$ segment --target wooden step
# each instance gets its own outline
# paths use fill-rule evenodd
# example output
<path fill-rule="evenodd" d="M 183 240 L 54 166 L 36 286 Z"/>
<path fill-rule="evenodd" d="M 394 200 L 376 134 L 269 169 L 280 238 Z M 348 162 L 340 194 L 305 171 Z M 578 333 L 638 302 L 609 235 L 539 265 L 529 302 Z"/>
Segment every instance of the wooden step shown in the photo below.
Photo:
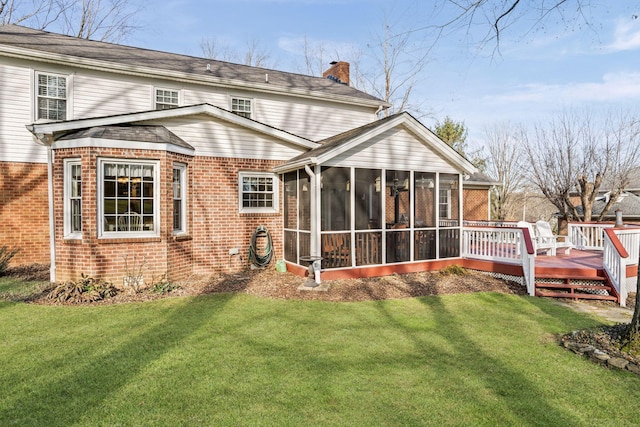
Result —
<path fill-rule="evenodd" d="M 610 291 L 611 287 L 607 285 L 598 285 L 576 284 L 558 283 L 536 282 L 536 288 L 559 289 L 582 289 L 599 290 L 603 290 Z"/>
<path fill-rule="evenodd" d="M 610 295 L 603 295 L 584 293 L 555 292 L 536 290 L 535 295 L 541 297 L 565 298 L 576 299 L 585 299 L 598 300 L 617 301 L 617 297 Z"/>
<path fill-rule="evenodd" d="M 550 275 L 536 275 L 536 279 L 547 279 L 569 281 L 579 280 L 598 281 L 606 281 L 605 277 L 601 276 L 593 275 L 572 275 L 570 278 L 565 275 Z"/>

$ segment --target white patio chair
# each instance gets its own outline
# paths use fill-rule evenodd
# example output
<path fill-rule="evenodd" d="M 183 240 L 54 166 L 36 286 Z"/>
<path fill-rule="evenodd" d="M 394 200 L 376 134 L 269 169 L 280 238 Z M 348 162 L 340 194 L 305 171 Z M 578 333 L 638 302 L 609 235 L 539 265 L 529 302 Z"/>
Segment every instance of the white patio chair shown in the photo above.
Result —
<path fill-rule="evenodd" d="M 547 254 L 554 255 L 556 254 L 555 247 L 555 243 L 547 240 L 540 240 L 535 232 L 533 224 L 525 221 L 520 221 L 516 224 L 518 228 L 527 228 L 533 244 L 534 248 L 534 255 L 537 255 L 538 251 L 545 251 Z"/>
<path fill-rule="evenodd" d="M 118 219 L 118 230 L 123 231 L 142 231 L 142 216 L 136 212 L 132 212 L 128 211 L 121 215 Z"/>
<path fill-rule="evenodd" d="M 553 246 L 551 253 L 551 255 L 556 255 L 558 249 L 563 249 L 567 255 L 570 254 L 570 251 L 573 247 L 573 243 L 566 241 L 559 241 L 558 238 L 567 236 L 562 236 L 554 235 L 550 225 L 547 221 L 540 220 L 536 222 L 536 228 L 538 233 L 537 237 L 538 241 L 544 244 Z"/>

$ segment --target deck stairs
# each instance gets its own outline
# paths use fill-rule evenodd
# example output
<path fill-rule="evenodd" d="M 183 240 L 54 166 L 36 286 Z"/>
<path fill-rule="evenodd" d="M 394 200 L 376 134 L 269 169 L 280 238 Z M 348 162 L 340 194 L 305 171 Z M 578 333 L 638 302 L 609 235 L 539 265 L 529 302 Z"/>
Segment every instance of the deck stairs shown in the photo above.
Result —
<path fill-rule="evenodd" d="M 619 296 L 615 289 L 610 283 L 603 271 L 599 270 L 586 272 L 582 272 L 578 274 L 562 274 L 536 273 L 535 286 L 535 295 L 540 297 L 567 298 L 577 300 L 581 299 L 610 301 L 619 302 Z"/>

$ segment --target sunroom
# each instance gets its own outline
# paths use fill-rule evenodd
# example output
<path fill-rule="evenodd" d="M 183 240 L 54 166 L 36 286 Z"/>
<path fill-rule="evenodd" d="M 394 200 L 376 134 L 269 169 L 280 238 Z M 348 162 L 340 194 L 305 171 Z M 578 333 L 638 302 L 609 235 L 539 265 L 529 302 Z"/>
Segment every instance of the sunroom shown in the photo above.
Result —
<path fill-rule="evenodd" d="M 465 178 L 477 171 L 471 164 L 410 115 L 402 113 L 321 142 L 322 146 L 306 153 L 277 168 L 277 172 L 281 173 L 284 188 L 283 201 L 284 258 L 289 263 L 303 265 L 307 259 L 321 258 L 321 270 L 356 269 L 370 272 L 377 270 L 394 271 L 393 266 L 459 257 L 463 210 L 463 185 Z"/>

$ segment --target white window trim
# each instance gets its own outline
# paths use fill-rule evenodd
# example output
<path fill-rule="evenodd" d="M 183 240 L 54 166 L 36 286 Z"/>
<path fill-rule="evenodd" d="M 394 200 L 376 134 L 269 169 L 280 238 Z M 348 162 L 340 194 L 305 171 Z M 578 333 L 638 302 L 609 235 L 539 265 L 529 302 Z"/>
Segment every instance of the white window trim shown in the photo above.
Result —
<path fill-rule="evenodd" d="M 182 213 L 180 229 L 173 229 L 173 235 L 182 235 L 187 233 L 187 220 L 186 222 L 187 214 L 187 181 L 186 177 L 187 171 L 187 165 L 180 163 L 174 163 L 172 170 L 172 185 L 173 183 L 173 170 L 180 170 L 180 181 L 181 192 L 180 196 L 181 200 L 181 213 Z M 174 198 L 172 193 L 172 208 Z M 173 227 L 173 215 L 172 217 L 172 229 Z"/>
<path fill-rule="evenodd" d="M 116 158 L 98 158 L 97 167 L 97 205 L 98 216 L 97 220 L 98 228 L 98 238 L 147 238 L 160 236 L 160 171 L 160 162 L 153 160 L 130 159 Z M 126 164 L 154 165 L 153 175 L 154 181 L 154 197 L 153 201 L 154 209 L 154 230 L 142 231 L 104 231 L 104 190 L 103 186 L 104 174 L 104 163 Z"/>
<path fill-rule="evenodd" d="M 39 75 L 49 75 L 66 78 L 66 117 L 65 121 L 72 120 L 73 104 L 72 100 L 73 86 L 73 82 L 72 75 L 56 72 L 52 72 L 37 70 L 32 70 L 31 83 L 32 81 L 32 92 L 33 96 L 32 98 L 33 106 L 32 110 L 33 120 L 31 121 L 41 123 L 56 122 L 56 120 L 44 119 L 40 119 L 38 115 L 38 79 Z"/>
<path fill-rule="evenodd" d="M 81 166 L 81 159 L 75 158 L 73 159 L 64 159 L 63 163 L 64 167 L 64 190 L 63 188 L 64 193 L 63 197 L 64 201 L 63 216 L 64 217 L 63 224 L 63 235 L 65 239 L 82 239 L 82 231 L 72 231 L 71 199 L 72 189 L 71 171 L 73 166 Z M 81 205 L 82 203 L 82 189 L 81 187 L 80 195 Z M 82 179 L 82 173 L 81 175 L 81 181 Z"/>
<path fill-rule="evenodd" d="M 239 173 L 238 186 L 238 204 L 240 213 L 275 213 L 279 212 L 279 191 L 280 187 L 278 175 L 273 173 L 265 172 L 242 171 Z M 243 207 L 243 177 L 270 177 L 273 181 L 273 206 L 269 208 L 263 208 Z"/>
<path fill-rule="evenodd" d="M 237 112 L 233 110 L 233 101 L 236 100 L 240 100 L 249 101 L 250 103 L 249 119 L 251 119 L 255 120 L 255 102 L 254 98 L 242 96 L 230 96 L 229 99 L 229 109 L 232 113 L 237 114 Z M 243 117 L 245 116 L 240 116 Z"/>
<path fill-rule="evenodd" d="M 175 108 L 182 106 L 182 90 L 173 88 L 163 87 L 153 87 L 152 90 L 152 109 L 157 110 L 157 91 L 160 90 L 175 92 L 177 92 L 178 98 L 178 103 Z"/>

